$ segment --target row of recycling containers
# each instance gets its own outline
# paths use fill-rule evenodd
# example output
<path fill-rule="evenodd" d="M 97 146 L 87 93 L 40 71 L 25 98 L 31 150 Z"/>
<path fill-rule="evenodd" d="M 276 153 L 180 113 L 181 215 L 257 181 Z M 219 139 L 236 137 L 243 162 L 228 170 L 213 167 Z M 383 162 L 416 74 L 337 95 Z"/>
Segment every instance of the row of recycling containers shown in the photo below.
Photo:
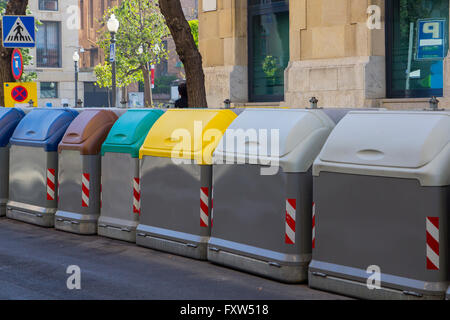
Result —
<path fill-rule="evenodd" d="M 94 234 L 136 243 L 142 246 L 219 264 L 289 283 L 307 281 L 311 287 L 361 298 L 386 299 L 444 299 L 450 283 L 449 245 L 450 241 L 450 112 L 365 110 L 355 111 L 340 109 L 261 109 L 229 110 L 195 109 L 178 110 L 138 109 L 126 111 L 98 109 L 78 111 L 70 109 L 36 109 L 26 114 L 20 109 L 0 109 L 0 180 L 1 214 L 13 219 L 79 234 Z M 373 275 L 369 270 L 379 270 L 381 283 L 378 288 L 366 286 Z"/>

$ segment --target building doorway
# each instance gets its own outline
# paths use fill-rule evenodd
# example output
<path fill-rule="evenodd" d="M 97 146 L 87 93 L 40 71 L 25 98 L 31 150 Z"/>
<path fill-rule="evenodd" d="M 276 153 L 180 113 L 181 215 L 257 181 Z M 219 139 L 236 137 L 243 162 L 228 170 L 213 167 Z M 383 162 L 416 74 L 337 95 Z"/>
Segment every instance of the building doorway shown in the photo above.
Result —
<path fill-rule="evenodd" d="M 248 37 L 249 59 L 248 63 L 249 69 L 249 100 L 253 102 L 263 102 L 280 101 L 284 100 L 284 72 L 289 62 L 289 0 L 248 0 Z"/>
<path fill-rule="evenodd" d="M 449 8 L 449 0 L 387 0 L 386 5 L 386 32 L 387 92 L 388 98 L 424 98 L 434 96 L 443 96 L 443 86 L 444 82 L 443 69 L 443 61 L 448 52 Z"/>
<path fill-rule="evenodd" d="M 107 88 L 100 88 L 94 84 L 96 82 L 84 82 L 84 104 L 83 104 L 85 108 L 96 107 L 110 107 L 112 99 L 112 91 Z"/>

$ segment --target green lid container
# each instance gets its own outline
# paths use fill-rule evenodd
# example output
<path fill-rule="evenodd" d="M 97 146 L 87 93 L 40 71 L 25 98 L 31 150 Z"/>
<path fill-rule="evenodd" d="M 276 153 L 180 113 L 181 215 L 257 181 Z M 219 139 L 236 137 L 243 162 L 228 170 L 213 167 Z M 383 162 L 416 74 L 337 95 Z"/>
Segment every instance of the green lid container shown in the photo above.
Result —
<path fill-rule="evenodd" d="M 157 109 L 141 110 L 135 109 L 137 110 L 129 110 L 116 121 L 109 134 L 102 146 L 101 152 L 102 156 L 107 152 L 120 153 L 129 153 L 134 158 L 139 158 L 139 150 L 143 143 L 149 131 L 154 124 L 165 111 Z"/>

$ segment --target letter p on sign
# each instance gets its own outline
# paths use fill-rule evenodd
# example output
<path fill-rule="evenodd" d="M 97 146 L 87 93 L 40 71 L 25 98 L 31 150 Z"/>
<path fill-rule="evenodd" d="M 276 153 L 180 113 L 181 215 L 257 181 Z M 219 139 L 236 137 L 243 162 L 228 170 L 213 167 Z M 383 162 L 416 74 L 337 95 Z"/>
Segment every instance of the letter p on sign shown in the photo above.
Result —
<path fill-rule="evenodd" d="M 430 22 L 428 23 L 424 23 L 423 26 L 423 33 L 426 34 L 432 34 L 432 38 L 435 39 L 439 39 L 440 37 L 440 24 L 436 22 Z"/>

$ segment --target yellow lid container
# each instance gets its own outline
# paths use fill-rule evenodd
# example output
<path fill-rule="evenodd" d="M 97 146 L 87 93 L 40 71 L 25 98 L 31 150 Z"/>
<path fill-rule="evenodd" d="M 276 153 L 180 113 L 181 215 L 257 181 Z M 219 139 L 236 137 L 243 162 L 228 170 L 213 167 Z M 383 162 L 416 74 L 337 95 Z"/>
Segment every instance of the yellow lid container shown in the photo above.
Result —
<path fill-rule="evenodd" d="M 204 109 L 171 109 L 158 119 L 149 132 L 146 139 L 139 152 L 139 158 L 141 159 L 145 156 L 195 160 L 197 164 L 202 165 L 212 164 L 212 154 L 219 143 L 225 131 L 237 116 L 232 110 Z"/>

